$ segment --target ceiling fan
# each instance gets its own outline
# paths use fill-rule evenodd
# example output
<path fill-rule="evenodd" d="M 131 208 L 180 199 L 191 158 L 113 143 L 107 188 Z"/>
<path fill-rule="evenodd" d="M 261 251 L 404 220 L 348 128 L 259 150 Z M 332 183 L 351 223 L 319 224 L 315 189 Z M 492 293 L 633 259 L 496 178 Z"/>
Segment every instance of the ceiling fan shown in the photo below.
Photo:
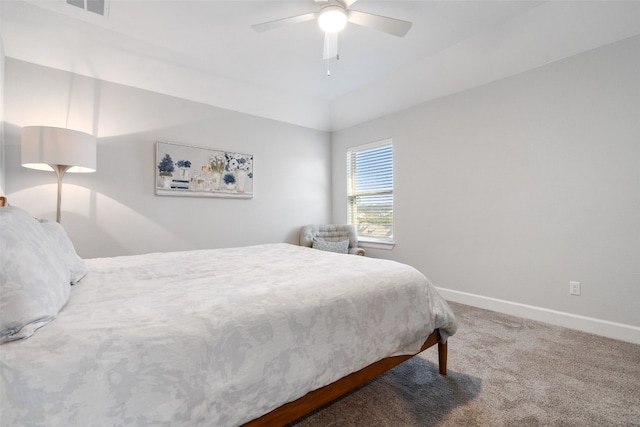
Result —
<path fill-rule="evenodd" d="M 337 40 L 338 33 L 346 26 L 347 22 L 374 29 L 400 37 L 404 36 L 413 24 L 407 21 L 348 9 L 358 0 L 313 0 L 321 7 L 318 11 L 257 24 L 251 26 L 256 31 L 261 32 L 311 20 L 317 20 L 320 27 L 325 33 L 323 60 L 338 57 Z"/>

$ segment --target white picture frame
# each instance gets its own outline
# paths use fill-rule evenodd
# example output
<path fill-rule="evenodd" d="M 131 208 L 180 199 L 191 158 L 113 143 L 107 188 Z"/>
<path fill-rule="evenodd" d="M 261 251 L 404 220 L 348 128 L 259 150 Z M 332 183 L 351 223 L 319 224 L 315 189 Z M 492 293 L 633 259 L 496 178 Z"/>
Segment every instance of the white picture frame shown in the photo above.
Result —
<path fill-rule="evenodd" d="M 253 155 L 178 144 L 175 143 L 156 141 L 155 194 L 161 196 L 212 197 L 235 198 L 253 198 Z"/>

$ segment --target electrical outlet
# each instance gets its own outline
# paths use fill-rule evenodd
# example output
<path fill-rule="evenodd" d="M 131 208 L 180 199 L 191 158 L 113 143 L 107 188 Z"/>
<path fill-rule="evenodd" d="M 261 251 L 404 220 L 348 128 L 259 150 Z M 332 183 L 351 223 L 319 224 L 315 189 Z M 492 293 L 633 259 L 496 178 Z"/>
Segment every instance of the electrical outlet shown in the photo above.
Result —
<path fill-rule="evenodd" d="M 581 283 L 579 282 L 574 281 L 570 281 L 570 290 L 569 288 L 570 295 L 574 295 L 579 296 L 581 295 Z"/>

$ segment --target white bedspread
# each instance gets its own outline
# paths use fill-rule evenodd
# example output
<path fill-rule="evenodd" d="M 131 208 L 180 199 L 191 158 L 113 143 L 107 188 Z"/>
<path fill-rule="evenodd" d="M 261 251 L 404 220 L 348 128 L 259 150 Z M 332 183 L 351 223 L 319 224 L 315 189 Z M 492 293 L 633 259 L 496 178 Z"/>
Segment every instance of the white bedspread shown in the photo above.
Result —
<path fill-rule="evenodd" d="M 31 338 L 0 345 L 1 381 L 1 426 L 115 426 L 144 425 L 235 426 L 248 421 L 386 356 L 416 353 L 428 334 L 439 327 L 444 338 L 456 332 L 453 312 L 421 272 L 400 263 L 349 255 L 341 255 L 285 244 L 273 244 L 239 248 L 177 252 L 85 260 L 90 273 L 71 290 L 70 300 L 54 321 L 36 332 Z"/>

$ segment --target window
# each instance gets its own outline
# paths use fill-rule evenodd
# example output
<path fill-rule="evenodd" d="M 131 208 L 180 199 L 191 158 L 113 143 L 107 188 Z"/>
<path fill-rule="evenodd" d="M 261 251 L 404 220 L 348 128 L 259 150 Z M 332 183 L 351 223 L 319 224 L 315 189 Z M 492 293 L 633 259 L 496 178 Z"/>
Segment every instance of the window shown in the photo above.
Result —
<path fill-rule="evenodd" d="M 103 16 L 108 15 L 109 5 L 109 0 L 66 0 L 66 3 L 70 5 L 75 6 L 80 8 Z"/>
<path fill-rule="evenodd" d="M 393 148 L 391 139 L 354 147 L 347 149 L 347 186 L 348 208 L 348 222 L 356 226 L 359 239 L 376 242 L 391 242 L 393 235 Z"/>

